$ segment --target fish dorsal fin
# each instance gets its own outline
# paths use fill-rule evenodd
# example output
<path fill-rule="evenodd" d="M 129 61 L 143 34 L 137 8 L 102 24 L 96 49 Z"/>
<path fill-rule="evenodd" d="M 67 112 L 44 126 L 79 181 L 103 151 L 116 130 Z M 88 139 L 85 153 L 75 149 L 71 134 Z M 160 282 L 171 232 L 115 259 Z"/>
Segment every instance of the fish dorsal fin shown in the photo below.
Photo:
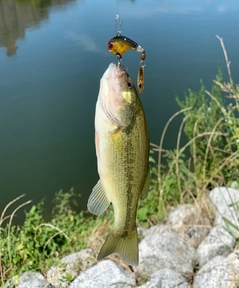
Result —
<path fill-rule="evenodd" d="M 110 205 L 110 201 L 109 201 L 103 188 L 101 184 L 100 179 L 94 187 L 90 196 L 88 200 L 87 207 L 89 211 L 93 214 L 97 215 L 101 215 L 108 207 Z"/>
<path fill-rule="evenodd" d="M 148 167 L 148 170 L 147 177 L 146 177 L 144 185 L 140 198 L 142 200 L 146 198 L 148 194 L 150 181 L 150 170 Z"/>

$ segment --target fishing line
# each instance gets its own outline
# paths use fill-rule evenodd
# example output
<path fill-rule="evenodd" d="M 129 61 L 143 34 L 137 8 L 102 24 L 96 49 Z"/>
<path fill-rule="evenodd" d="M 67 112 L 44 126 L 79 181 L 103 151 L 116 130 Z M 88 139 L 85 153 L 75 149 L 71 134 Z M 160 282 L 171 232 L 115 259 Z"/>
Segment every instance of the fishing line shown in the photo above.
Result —
<path fill-rule="evenodd" d="M 118 0 L 117 0 L 116 4 L 117 8 L 116 6 L 117 10 L 117 13 L 115 17 L 115 28 L 116 36 L 120 36 L 122 33 L 122 23 L 119 16 Z"/>
<path fill-rule="evenodd" d="M 119 15 L 118 8 L 118 0 L 116 1 L 117 3 L 117 14 L 115 15 Z"/>
<path fill-rule="evenodd" d="M 144 68 L 146 65 L 145 61 L 146 57 L 146 51 L 139 45 L 128 37 L 122 35 L 122 21 L 120 20 L 119 11 L 119 0 L 116 0 L 116 7 L 117 13 L 115 17 L 115 28 L 116 36 L 110 39 L 107 43 L 107 49 L 113 54 L 117 56 L 118 62 L 118 67 L 122 66 L 122 55 L 128 50 L 134 50 L 138 52 L 141 52 L 141 60 L 139 64 L 139 68 L 137 78 L 137 82 L 138 90 L 141 94 L 142 93 L 144 89 Z"/>

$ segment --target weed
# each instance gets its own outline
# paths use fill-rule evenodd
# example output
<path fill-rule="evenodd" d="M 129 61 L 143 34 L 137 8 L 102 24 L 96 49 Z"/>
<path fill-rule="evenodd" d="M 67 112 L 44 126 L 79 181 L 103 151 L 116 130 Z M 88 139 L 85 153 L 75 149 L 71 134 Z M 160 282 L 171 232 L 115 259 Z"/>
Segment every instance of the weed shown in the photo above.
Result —
<path fill-rule="evenodd" d="M 66 274 L 63 278 L 64 281 L 67 282 L 72 282 L 74 279 L 71 274 L 67 273 Z"/>
<path fill-rule="evenodd" d="M 52 219 L 49 223 L 45 223 L 43 217 L 43 201 L 36 205 L 32 206 L 29 212 L 25 212 L 25 220 L 22 226 L 12 225 L 12 219 L 16 211 L 32 201 L 28 201 L 18 206 L 10 216 L 5 216 L 7 209 L 15 202 L 22 198 L 23 195 L 19 197 L 7 205 L 2 214 L 1 219 L 1 224 L 5 221 L 9 220 L 6 227 L 0 226 L 0 269 L 2 285 L 4 288 L 4 281 L 8 278 L 14 275 L 19 275 L 28 270 L 45 272 L 52 264 L 57 262 L 62 257 L 73 252 L 78 251 L 87 247 L 87 237 L 89 236 L 94 225 L 93 218 L 86 212 L 77 213 L 72 207 L 73 200 L 77 197 L 74 193 L 73 188 L 69 192 L 65 193 L 62 191 L 57 192 L 54 205 Z"/>

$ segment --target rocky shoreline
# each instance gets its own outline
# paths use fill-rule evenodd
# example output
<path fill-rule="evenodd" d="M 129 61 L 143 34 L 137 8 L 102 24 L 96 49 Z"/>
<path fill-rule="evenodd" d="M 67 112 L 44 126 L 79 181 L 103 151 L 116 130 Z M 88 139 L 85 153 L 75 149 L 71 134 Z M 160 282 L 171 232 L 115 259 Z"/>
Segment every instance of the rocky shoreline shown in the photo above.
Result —
<path fill-rule="evenodd" d="M 239 250 L 237 250 L 236 240 L 239 235 L 239 190 L 233 188 L 220 187 L 212 189 L 202 205 L 183 204 L 173 209 L 169 214 L 166 223 L 162 225 L 153 226 L 148 229 L 138 229 L 141 240 L 139 244 L 139 266 L 131 268 L 123 262 L 114 254 L 100 262 L 96 262 L 96 253 L 91 249 L 86 249 L 67 256 L 61 259 L 61 265 L 50 268 L 46 275 L 34 272 L 25 272 L 19 277 L 14 277 L 7 282 L 5 287 L 36 288 L 50 287 L 55 288 L 61 287 L 78 288 L 108 288 L 112 287 L 117 288 L 139 287 L 144 288 L 153 288 L 157 287 L 164 288 L 177 287 L 184 288 L 215 287 L 220 288 L 239 287 Z"/>

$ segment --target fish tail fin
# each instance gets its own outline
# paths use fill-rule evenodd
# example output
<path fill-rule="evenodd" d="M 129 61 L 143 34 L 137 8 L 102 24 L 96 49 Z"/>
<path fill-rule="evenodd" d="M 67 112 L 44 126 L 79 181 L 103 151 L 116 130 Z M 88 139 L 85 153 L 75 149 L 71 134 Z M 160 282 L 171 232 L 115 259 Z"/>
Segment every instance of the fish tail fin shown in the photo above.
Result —
<path fill-rule="evenodd" d="M 100 251 L 98 255 L 97 261 L 98 260 L 100 260 L 113 253 L 117 253 L 121 257 L 124 262 L 132 266 L 137 266 L 138 264 L 138 237 L 137 230 L 136 228 L 132 231 L 131 235 L 115 237 L 114 235 L 114 231 L 112 231 L 108 234 L 107 238 Z"/>

